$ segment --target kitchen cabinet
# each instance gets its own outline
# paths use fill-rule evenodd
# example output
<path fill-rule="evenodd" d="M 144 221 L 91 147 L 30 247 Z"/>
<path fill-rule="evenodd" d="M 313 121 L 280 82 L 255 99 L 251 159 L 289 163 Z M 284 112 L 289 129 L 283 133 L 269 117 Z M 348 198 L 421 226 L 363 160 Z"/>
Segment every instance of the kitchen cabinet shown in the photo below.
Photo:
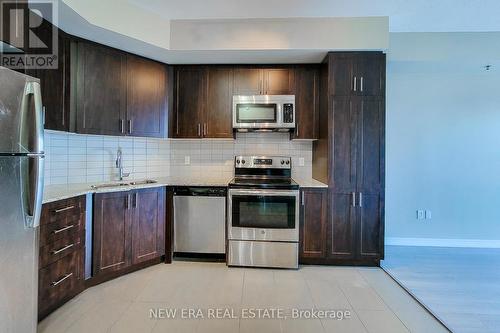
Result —
<path fill-rule="evenodd" d="M 233 138 L 232 115 L 233 69 L 229 67 L 217 66 L 184 66 L 176 69 L 175 74 L 176 83 L 175 90 L 175 108 L 173 120 L 175 128 L 172 130 L 174 138 Z"/>
<path fill-rule="evenodd" d="M 128 134 L 133 136 L 164 137 L 166 128 L 167 104 L 167 83 L 166 66 L 162 64 L 139 57 L 131 55 L 127 55 L 127 98 L 126 109 Z"/>
<path fill-rule="evenodd" d="M 262 69 L 256 68 L 234 68 L 234 95 L 258 95 L 263 94 L 264 87 L 263 86 L 263 74 Z"/>
<path fill-rule="evenodd" d="M 330 54 L 329 59 L 329 64 L 331 83 L 330 94 L 337 95 L 349 95 L 372 96 L 377 96 L 385 93 L 385 55 L 380 52 L 335 52 Z"/>
<path fill-rule="evenodd" d="M 51 40 L 54 28 L 57 32 L 58 40 L 58 48 L 56 58 L 58 68 L 50 69 L 45 68 L 41 69 L 26 69 L 25 73 L 40 80 L 42 99 L 44 114 L 44 128 L 53 130 L 70 131 L 70 74 L 71 70 L 70 61 L 70 47 L 71 37 L 55 27 L 48 21 L 43 19 L 41 24 L 37 29 L 37 35 L 44 40 Z"/>
<path fill-rule="evenodd" d="M 128 270 L 133 269 L 135 265 L 144 263 L 161 257 L 165 251 L 165 188 L 142 189 L 129 191 L 106 193 L 99 193 L 94 196 L 94 223 L 93 246 L 93 279 L 103 280 L 114 277 Z"/>
<path fill-rule="evenodd" d="M 294 93 L 294 71 L 292 67 L 288 68 L 250 68 L 238 67 L 234 69 L 234 95 L 286 95 Z"/>
<path fill-rule="evenodd" d="M 104 46 L 80 40 L 77 47 L 76 96 L 76 102 L 74 106 L 77 133 L 111 135 L 122 136 L 127 135 L 149 137 L 165 137 L 168 107 L 168 92 L 167 69 L 166 65 Z"/>
<path fill-rule="evenodd" d="M 126 74 L 126 56 L 123 52 L 96 44 L 84 42 L 78 42 L 78 55 L 76 110 L 76 133 L 90 134 L 121 135 L 126 135 Z"/>
<path fill-rule="evenodd" d="M 232 68 L 222 67 L 210 67 L 208 70 L 208 80 L 207 106 L 205 110 L 203 129 L 203 137 L 208 138 L 233 138 L 232 118 L 233 74 Z"/>
<path fill-rule="evenodd" d="M 134 191 L 132 195 L 133 220 L 132 229 L 132 264 L 136 264 L 150 260 L 159 257 L 165 253 L 165 188 L 153 188 Z"/>
<path fill-rule="evenodd" d="M 301 190 L 301 209 L 299 237 L 300 238 L 299 249 L 299 261 L 302 263 L 308 263 L 308 260 L 320 259 L 326 257 L 327 245 L 327 216 L 328 190 L 325 188 L 312 189 L 305 188 Z"/>
<path fill-rule="evenodd" d="M 175 86 L 174 90 L 175 100 L 173 121 L 174 125 L 172 137 L 177 138 L 201 138 L 203 133 L 202 128 L 204 111 L 206 104 L 206 89 L 207 71 L 205 67 L 195 66 L 179 67 L 175 69 Z"/>
<path fill-rule="evenodd" d="M 383 54 L 368 52 L 364 61 L 364 52 L 347 53 L 346 52 L 328 54 L 321 69 L 320 129 L 319 140 L 313 145 L 313 177 L 329 184 L 327 238 L 327 253 L 318 263 L 334 263 L 378 265 L 384 254 L 385 149 L 385 58 Z M 374 68 L 369 64 L 376 60 L 380 62 L 377 70 L 364 77 L 363 90 L 359 84 L 355 92 L 354 85 L 349 86 L 346 82 L 355 83 L 350 79 L 368 68 Z M 379 83 L 371 85 L 365 79 Z"/>
<path fill-rule="evenodd" d="M 291 139 L 318 139 L 319 131 L 319 68 L 316 66 L 310 65 L 312 66 L 298 66 L 295 70 L 295 103 L 296 125 L 295 131 L 291 135 Z"/>
<path fill-rule="evenodd" d="M 40 222 L 40 234 L 38 300 L 39 321 L 84 289 L 84 264 L 85 242 L 85 196 L 58 201 L 43 205 Z"/>

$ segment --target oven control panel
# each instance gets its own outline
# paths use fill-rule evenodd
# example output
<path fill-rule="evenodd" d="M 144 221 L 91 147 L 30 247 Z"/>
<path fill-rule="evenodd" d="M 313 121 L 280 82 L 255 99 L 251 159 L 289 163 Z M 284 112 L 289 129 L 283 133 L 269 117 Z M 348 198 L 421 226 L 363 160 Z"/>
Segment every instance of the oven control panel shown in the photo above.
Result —
<path fill-rule="evenodd" d="M 275 156 L 235 156 L 235 168 L 271 168 L 278 169 L 291 169 L 291 157 Z"/>

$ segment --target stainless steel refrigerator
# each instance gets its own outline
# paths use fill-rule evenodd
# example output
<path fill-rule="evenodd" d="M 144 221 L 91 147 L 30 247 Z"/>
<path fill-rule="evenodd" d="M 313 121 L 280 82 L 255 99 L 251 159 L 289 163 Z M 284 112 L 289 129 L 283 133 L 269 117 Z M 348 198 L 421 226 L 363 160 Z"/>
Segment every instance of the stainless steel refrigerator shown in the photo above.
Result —
<path fill-rule="evenodd" d="M 36 332 L 37 322 L 38 256 L 38 230 L 43 192 L 44 158 L 42 106 L 39 81 L 36 79 L 0 66 L 0 333 Z"/>

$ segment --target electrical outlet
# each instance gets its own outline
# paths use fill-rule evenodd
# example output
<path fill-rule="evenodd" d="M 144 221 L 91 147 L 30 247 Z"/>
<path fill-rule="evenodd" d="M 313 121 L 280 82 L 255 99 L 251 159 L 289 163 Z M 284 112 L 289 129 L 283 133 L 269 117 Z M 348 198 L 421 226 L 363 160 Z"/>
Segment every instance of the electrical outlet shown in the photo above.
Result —
<path fill-rule="evenodd" d="M 299 166 L 304 166 L 305 164 L 305 159 L 302 157 L 301 156 L 298 160 L 299 164 Z"/>
<path fill-rule="evenodd" d="M 417 215 L 417 219 L 420 220 L 424 219 L 425 218 L 425 214 L 424 210 L 418 210 L 416 211 Z"/>
<path fill-rule="evenodd" d="M 185 156 L 185 160 L 184 161 L 185 165 L 190 165 L 190 156 Z"/>
<path fill-rule="evenodd" d="M 432 219 L 432 212 L 429 210 L 425 210 L 425 219 Z"/>

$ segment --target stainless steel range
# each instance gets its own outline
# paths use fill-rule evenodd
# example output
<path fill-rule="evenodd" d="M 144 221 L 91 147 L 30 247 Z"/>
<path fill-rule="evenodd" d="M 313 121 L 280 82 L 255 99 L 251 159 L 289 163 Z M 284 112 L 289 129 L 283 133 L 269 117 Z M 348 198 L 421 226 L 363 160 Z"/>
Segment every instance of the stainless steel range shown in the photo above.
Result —
<path fill-rule="evenodd" d="M 228 266 L 245 266 L 291 268 L 298 268 L 299 214 L 299 186 L 291 178 L 291 158 L 275 156 L 235 156 L 235 178 L 229 183 L 228 199 Z"/>

